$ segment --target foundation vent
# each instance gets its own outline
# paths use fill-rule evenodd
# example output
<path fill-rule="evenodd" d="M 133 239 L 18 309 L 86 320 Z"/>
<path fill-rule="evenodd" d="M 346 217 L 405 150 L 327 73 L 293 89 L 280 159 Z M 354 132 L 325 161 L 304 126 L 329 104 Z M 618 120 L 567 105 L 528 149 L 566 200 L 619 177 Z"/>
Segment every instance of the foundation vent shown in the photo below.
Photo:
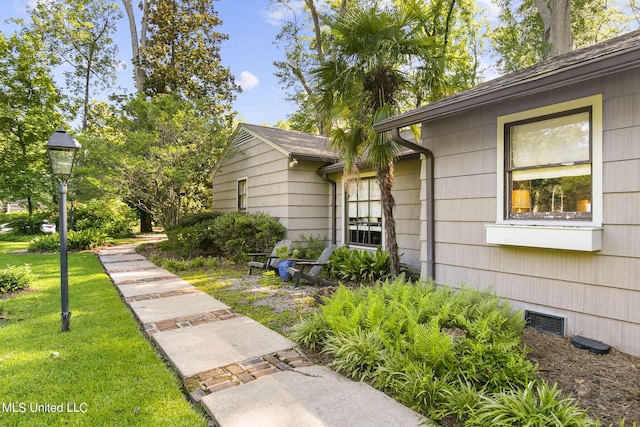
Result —
<path fill-rule="evenodd" d="M 525 313 L 525 319 L 527 326 L 535 329 L 540 332 L 556 335 L 563 337 L 565 336 L 565 319 L 562 317 L 540 313 L 526 310 Z"/>

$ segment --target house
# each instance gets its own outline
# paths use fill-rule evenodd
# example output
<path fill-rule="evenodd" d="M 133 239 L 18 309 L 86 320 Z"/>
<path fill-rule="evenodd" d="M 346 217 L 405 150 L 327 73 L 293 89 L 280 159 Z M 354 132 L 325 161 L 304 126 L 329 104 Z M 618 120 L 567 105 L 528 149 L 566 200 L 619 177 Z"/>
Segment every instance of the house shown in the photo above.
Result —
<path fill-rule="evenodd" d="M 527 316 L 532 325 L 552 333 L 578 335 L 610 344 L 629 354 L 640 355 L 640 30 L 599 44 L 552 58 L 529 68 L 509 74 L 431 104 L 388 119 L 375 126 L 378 132 L 391 132 L 395 140 L 421 153 L 420 198 L 421 269 L 423 276 L 433 276 L 438 283 L 456 286 L 461 283 L 481 289 L 489 288 Z M 403 140 L 399 130 L 411 124 L 421 124 L 420 144 Z"/>
<path fill-rule="evenodd" d="M 337 154 L 329 146 L 329 138 L 300 132 L 241 123 L 233 133 L 231 154 L 225 157 L 213 177 L 213 210 L 222 212 L 239 211 L 267 213 L 277 218 L 286 228 L 286 238 L 297 242 L 301 235 L 319 237 L 338 245 L 348 245 L 354 248 L 374 249 L 384 244 L 383 222 L 379 188 L 375 179 L 375 171 L 361 164 L 359 179 L 346 187 Z M 397 238 L 402 256 L 401 261 L 418 271 L 420 267 L 420 173 L 421 163 L 418 153 L 409 149 L 402 153 L 395 167 L 394 197 L 396 202 L 395 214 Z"/>
<path fill-rule="evenodd" d="M 0 212 L 5 213 L 22 212 L 26 212 L 26 208 L 25 208 L 19 204 L 14 202 L 6 202 L 0 201 Z"/>

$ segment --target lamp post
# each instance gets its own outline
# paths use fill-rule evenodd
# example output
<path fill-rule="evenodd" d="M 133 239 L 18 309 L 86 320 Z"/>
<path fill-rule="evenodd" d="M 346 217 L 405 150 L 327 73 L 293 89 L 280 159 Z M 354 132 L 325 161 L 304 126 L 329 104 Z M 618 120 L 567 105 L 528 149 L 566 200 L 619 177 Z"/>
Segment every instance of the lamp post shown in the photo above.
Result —
<path fill-rule="evenodd" d="M 67 182 L 71 178 L 76 152 L 82 146 L 61 128 L 52 134 L 46 145 L 51 167 L 52 174 L 58 179 L 59 205 L 59 223 L 60 245 L 60 272 L 61 294 L 61 316 L 62 332 L 66 332 L 70 330 L 70 320 L 71 314 L 68 307 L 68 265 L 67 242 L 67 217 L 66 213 L 67 191 Z"/>

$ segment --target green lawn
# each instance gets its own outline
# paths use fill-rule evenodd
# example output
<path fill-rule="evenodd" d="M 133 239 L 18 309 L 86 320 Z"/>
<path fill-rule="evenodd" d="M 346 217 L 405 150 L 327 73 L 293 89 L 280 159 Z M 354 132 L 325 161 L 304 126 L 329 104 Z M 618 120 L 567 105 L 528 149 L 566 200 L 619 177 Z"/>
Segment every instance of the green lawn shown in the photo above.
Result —
<path fill-rule="evenodd" d="M 19 255 L 6 252 L 26 247 L 26 243 L 0 242 L 0 266 L 30 264 L 35 278 L 31 292 L 0 301 L 0 425 L 27 426 L 61 425 L 114 426 L 205 426 L 206 422 L 202 414 L 187 401 L 181 390 L 181 381 L 162 361 L 148 341 L 144 339 L 134 318 L 105 274 L 95 255 L 87 253 L 69 255 L 69 306 L 72 313 L 70 331 L 62 334 L 60 320 L 59 255 Z"/>

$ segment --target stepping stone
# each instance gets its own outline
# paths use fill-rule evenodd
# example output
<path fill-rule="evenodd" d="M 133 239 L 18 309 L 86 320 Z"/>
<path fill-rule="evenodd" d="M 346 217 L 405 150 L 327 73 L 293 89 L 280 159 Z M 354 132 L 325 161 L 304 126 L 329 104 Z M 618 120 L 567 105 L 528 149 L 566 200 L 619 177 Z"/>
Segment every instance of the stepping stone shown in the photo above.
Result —
<path fill-rule="evenodd" d="M 426 421 L 423 417 L 363 382 L 355 382 L 323 366 L 315 365 L 294 370 L 277 372 L 247 383 L 215 392 L 203 397 L 201 402 L 220 427 L 260 426 L 265 427 L 295 426 L 318 427 L 336 426 L 397 427 L 424 425 Z"/>
<path fill-rule="evenodd" d="M 116 272 L 110 273 L 111 278 L 115 284 L 123 284 L 132 283 L 139 281 L 157 279 L 177 278 L 177 276 L 161 268 L 155 268 L 155 269 L 136 271 Z"/>
<path fill-rule="evenodd" d="M 179 278 L 173 279 L 161 280 L 137 283 L 132 284 L 118 285 L 118 289 L 125 298 L 151 294 L 192 288 L 193 286 L 184 280 Z"/>
<path fill-rule="evenodd" d="M 230 307 L 217 300 L 203 292 L 197 292 L 188 294 L 170 297 L 132 302 L 129 304 L 141 323 L 154 323 L 163 320 L 173 319 L 186 316 L 213 311 L 230 309 Z M 122 288 L 131 285 L 125 285 L 120 288 Z"/>
<path fill-rule="evenodd" d="M 146 261 L 145 257 L 136 253 L 131 254 L 117 255 L 99 255 L 100 260 L 103 264 L 112 263 L 121 263 L 139 261 Z"/>
<path fill-rule="evenodd" d="M 100 250 L 98 254 L 100 257 L 105 256 L 119 255 L 132 254 L 136 254 L 135 247 L 135 246 L 131 247 L 119 247 L 111 249 L 106 249 Z"/>
<path fill-rule="evenodd" d="M 177 329 L 159 332 L 151 335 L 183 378 L 189 377 L 209 370 L 269 354 L 293 348 L 296 344 L 248 317 L 241 317 Z"/>
<path fill-rule="evenodd" d="M 123 272 L 127 271 L 146 270 L 150 269 L 157 268 L 157 265 L 149 261 L 144 261 L 140 261 L 122 262 L 112 262 L 114 263 L 103 262 L 103 265 L 107 273 Z"/>

